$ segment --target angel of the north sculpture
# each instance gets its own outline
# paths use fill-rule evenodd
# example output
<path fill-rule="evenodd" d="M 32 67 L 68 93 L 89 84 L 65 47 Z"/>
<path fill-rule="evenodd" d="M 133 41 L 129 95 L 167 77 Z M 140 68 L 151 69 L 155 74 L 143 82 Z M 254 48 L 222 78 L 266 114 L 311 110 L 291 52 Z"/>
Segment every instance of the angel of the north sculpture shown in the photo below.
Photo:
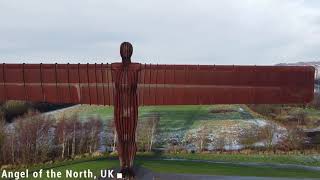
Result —
<path fill-rule="evenodd" d="M 138 117 L 138 106 L 161 105 L 198 105 L 221 104 L 302 104 L 310 102 L 313 98 L 315 69 L 309 66 L 247 66 L 225 65 L 177 65 L 143 64 L 131 62 L 133 49 L 131 43 L 125 42 L 121 44 L 120 51 L 122 62 L 108 64 L 0 64 L 0 101 L 19 100 L 38 102 L 59 103 L 90 104 L 114 106 L 114 118 L 118 139 L 117 149 L 119 154 L 120 165 L 123 172 L 131 172 L 136 151 L 135 137 Z"/>

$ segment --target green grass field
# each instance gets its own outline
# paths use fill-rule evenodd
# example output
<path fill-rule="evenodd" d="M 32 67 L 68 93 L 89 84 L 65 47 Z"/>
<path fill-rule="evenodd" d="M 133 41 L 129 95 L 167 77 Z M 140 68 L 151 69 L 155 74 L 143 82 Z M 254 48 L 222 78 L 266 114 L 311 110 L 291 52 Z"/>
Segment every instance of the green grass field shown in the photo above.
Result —
<path fill-rule="evenodd" d="M 158 160 L 154 160 L 146 158 L 139 158 L 136 160 L 136 164 L 142 166 L 151 170 L 155 172 L 162 173 L 178 173 L 197 174 L 214 175 L 237 176 L 246 176 L 269 177 L 284 177 L 307 178 L 320 178 L 320 171 L 313 171 L 291 168 L 279 168 L 252 166 L 247 166 L 231 164 L 208 163 L 202 162 L 189 162 Z M 95 173 L 98 177 L 100 173 L 100 170 L 113 168 L 118 166 L 118 160 L 114 159 L 106 158 L 97 158 L 99 159 L 87 160 L 80 160 L 72 162 L 64 163 L 58 163 L 52 166 L 46 168 L 42 166 L 42 169 L 51 169 L 51 168 L 55 171 L 65 172 L 66 169 L 71 170 L 80 171 L 84 170 L 89 169 Z"/>
<path fill-rule="evenodd" d="M 190 105 L 187 106 L 147 106 L 139 108 L 139 119 L 143 121 L 146 118 L 150 115 L 156 113 L 161 116 L 160 127 L 161 132 L 166 132 L 164 133 L 180 130 L 187 130 L 193 127 L 196 127 L 200 122 L 216 120 L 228 120 L 247 119 L 251 119 L 255 117 L 247 111 L 245 106 L 241 105 L 202 105 L 200 106 Z M 89 117 L 99 117 L 107 122 L 113 118 L 113 107 L 96 106 L 92 106 L 84 105 L 79 108 L 78 112 L 81 119 L 85 119 Z M 224 110 L 231 110 L 230 112 L 222 113 L 210 113 L 210 111 L 215 111 Z M 245 109 L 245 111 L 239 111 L 240 108 Z"/>
<path fill-rule="evenodd" d="M 245 176 L 268 177 L 284 177 L 307 178 L 320 178 L 320 171 L 310 171 L 299 169 L 288 168 L 282 169 L 278 168 L 253 166 L 246 166 L 230 164 L 220 164 L 197 162 L 191 162 L 169 161 L 157 161 L 146 161 L 140 162 L 141 165 L 154 171 L 154 172 L 169 173 L 195 174 L 217 175 L 234 176 Z"/>
<path fill-rule="evenodd" d="M 267 155 L 259 154 L 252 154 L 248 155 L 244 154 L 217 154 L 213 153 L 201 154 L 190 154 L 181 153 L 177 154 L 165 154 L 160 156 L 163 158 L 181 159 L 196 160 L 207 160 L 212 161 L 233 162 L 244 162 L 265 163 L 269 163 L 290 164 L 302 165 L 311 166 L 320 166 L 320 163 L 319 156 L 311 155 L 287 155 L 265 154 Z"/>
<path fill-rule="evenodd" d="M 114 159 L 98 158 L 97 159 L 87 160 L 80 160 L 72 161 L 57 163 L 53 165 L 43 166 L 40 168 L 33 168 L 35 172 L 36 171 L 40 169 L 47 170 L 53 169 L 55 172 L 59 172 L 58 171 L 62 173 L 62 177 L 66 177 L 65 172 L 67 170 L 71 170 L 79 172 L 85 170 L 90 169 L 98 178 L 100 175 L 100 170 L 106 169 L 110 169 L 114 167 L 117 167 L 119 163 L 118 160 Z M 31 177 L 27 179 L 36 179 L 38 178 L 33 178 Z M 51 178 L 41 178 L 44 179 L 53 179 Z M 59 178 L 62 179 L 71 179 L 69 178 Z"/>
<path fill-rule="evenodd" d="M 191 128 L 196 127 L 199 123 L 207 121 L 220 120 L 243 120 L 247 119 L 260 118 L 264 119 L 265 117 L 253 111 L 244 105 L 202 105 L 198 106 L 194 105 L 187 105 L 185 106 L 149 106 L 139 107 L 139 119 L 142 121 L 147 117 L 152 114 L 156 113 L 161 116 L 160 126 L 160 130 L 165 133 L 180 130 L 187 130 Z M 77 113 L 81 119 L 85 120 L 89 117 L 98 117 L 106 121 L 113 120 L 113 107 L 106 106 L 86 105 L 78 106 L 76 110 L 66 111 L 65 114 Z M 315 122 L 320 119 L 320 111 L 312 108 L 290 107 L 289 109 L 287 106 L 285 111 L 289 114 L 294 114 L 294 112 L 303 111 L 310 122 L 307 127 L 311 127 Z M 222 110 L 229 110 L 229 112 L 218 113 Z M 217 111 L 214 113 L 209 113 L 212 111 Z M 281 116 L 277 117 L 281 119 Z"/>

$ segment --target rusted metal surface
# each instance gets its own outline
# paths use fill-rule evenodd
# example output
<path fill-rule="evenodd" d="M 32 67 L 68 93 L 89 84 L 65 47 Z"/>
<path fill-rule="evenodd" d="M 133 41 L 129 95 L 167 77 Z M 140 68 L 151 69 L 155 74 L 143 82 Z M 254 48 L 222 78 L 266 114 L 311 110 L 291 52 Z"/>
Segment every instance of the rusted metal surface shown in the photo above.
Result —
<path fill-rule="evenodd" d="M 120 47 L 120 52 L 122 59 L 122 63 L 116 63 L 112 64 L 112 79 L 114 83 L 114 116 L 116 129 L 118 136 L 118 140 L 117 147 L 119 155 L 121 170 L 125 175 L 133 176 L 133 170 L 132 170 L 134 158 L 136 153 L 136 144 L 135 140 L 136 130 L 138 118 L 138 99 L 137 95 L 138 73 L 140 70 L 140 65 L 137 63 L 131 63 L 131 57 L 133 50 L 132 45 L 127 42 L 123 42 Z"/>
<path fill-rule="evenodd" d="M 305 103 L 309 102 L 313 99 L 314 79 L 314 75 L 315 71 L 313 67 L 287 66 L 236 66 L 202 65 L 142 65 L 138 86 L 139 100 L 139 105 L 181 105 L 188 104 L 192 105 L 203 104 L 276 104 Z"/>
<path fill-rule="evenodd" d="M 305 103 L 309 102 L 313 99 L 314 81 L 314 67 L 262 66 L 215 66 L 179 65 L 151 65 L 135 64 L 135 68 L 139 66 L 137 81 L 137 89 L 139 105 L 175 105 L 188 104 L 192 105 L 197 104 L 276 104 Z M 116 70 L 117 63 L 112 64 L 0 64 L 0 100 L 20 100 L 56 103 L 72 103 L 83 104 L 114 105 L 113 96 L 115 89 L 114 80 L 112 80 L 112 72 Z M 128 66 L 128 70 L 132 70 L 132 66 Z"/>
<path fill-rule="evenodd" d="M 111 74 L 111 64 L 0 64 L 0 100 L 22 100 L 38 102 L 63 103 L 89 104 L 108 105 L 113 105 L 113 84 Z"/>
<path fill-rule="evenodd" d="M 118 141 L 117 146 L 120 159 L 120 162 L 123 172 L 130 172 L 133 165 L 133 161 L 135 156 L 136 150 L 136 144 L 135 139 L 138 116 L 138 108 L 137 87 L 139 64 L 131 64 L 124 65 L 120 63 L 118 64 L 113 64 L 113 77 L 115 84 L 114 109 L 114 114 L 115 124 L 118 136 Z"/>
<path fill-rule="evenodd" d="M 307 103 L 313 99 L 315 69 L 311 67 L 275 66 L 239 66 L 205 65 L 159 65 L 131 63 L 132 47 L 130 43 L 124 42 L 121 46 L 120 52 L 122 59 L 122 63 L 104 64 L 0 64 L 0 101 L 13 100 L 21 100 L 37 102 L 85 104 L 114 105 L 114 116 L 118 139 L 118 149 L 122 170 L 130 173 L 136 150 L 135 137 L 138 115 L 138 105 L 186 105 L 209 104 L 274 104 Z"/>

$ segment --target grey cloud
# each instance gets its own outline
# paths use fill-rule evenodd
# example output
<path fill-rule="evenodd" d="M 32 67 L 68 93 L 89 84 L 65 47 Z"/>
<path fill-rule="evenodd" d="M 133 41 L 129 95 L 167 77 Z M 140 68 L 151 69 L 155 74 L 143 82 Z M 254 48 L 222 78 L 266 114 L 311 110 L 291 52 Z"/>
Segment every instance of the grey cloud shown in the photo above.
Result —
<path fill-rule="evenodd" d="M 0 0 L 0 59 L 6 62 L 52 62 L 52 58 L 59 62 L 67 61 L 75 62 L 110 62 L 119 58 L 119 44 L 123 41 L 131 41 L 134 46 L 134 59 L 140 62 L 184 64 L 182 63 L 201 64 L 273 64 L 285 61 L 287 62 L 309 60 L 319 60 L 320 52 L 316 51 L 320 45 L 320 25 L 317 20 L 320 16 L 319 7 L 317 1 L 286 0 L 282 1 L 274 0 L 248 1 L 229 0 L 223 1 L 201 0 L 195 0 L 173 1 L 169 0 L 155 1 L 146 0 L 136 1 L 112 0 L 105 1 L 101 0 L 58 0 L 54 1 L 36 0 L 23 1 L 13 0 Z"/>

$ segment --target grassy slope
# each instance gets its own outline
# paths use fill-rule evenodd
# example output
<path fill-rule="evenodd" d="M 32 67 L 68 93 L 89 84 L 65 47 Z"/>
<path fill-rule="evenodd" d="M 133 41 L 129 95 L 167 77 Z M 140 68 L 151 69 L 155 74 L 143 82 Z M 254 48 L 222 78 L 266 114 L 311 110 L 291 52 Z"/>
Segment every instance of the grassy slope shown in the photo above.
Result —
<path fill-rule="evenodd" d="M 287 168 L 283 169 L 267 167 L 258 167 L 246 166 L 227 164 L 218 164 L 198 162 L 189 162 L 169 161 L 171 162 L 165 161 L 153 161 L 147 161 L 140 163 L 145 167 L 150 169 L 156 172 L 171 173 L 175 173 L 198 174 L 216 175 L 237 176 L 245 176 L 268 177 L 287 177 L 304 178 L 308 177 L 309 178 L 320 178 L 320 171 L 310 171 L 299 169 Z"/>
<path fill-rule="evenodd" d="M 242 154 L 186 154 L 180 153 L 182 154 L 166 154 L 161 156 L 164 158 L 171 158 L 197 160 L 210 160 L 214 161 L 235 162 L 249 162 L 270 163 L 291 164 L 303 165 L 312 166 L 320 166 L 320 162 L 318 157 L 311 155 L 276 155 L 268 154 L 264 155 L 260 154 L 252 154 L 248 155 Z"/>
<path fill-rule="evenodd" d="M 135 162 L 142 166 L 150 169 L 156 172 L 169 173 L 178 173 L 199 174 L 216 175 L 239 176 L 250 176 L 273 177 L 294 177 L 298 178 L 301 177 L 316 178 L 320 178 L 320 171 L 310 171 L 298 169 L 290 168 L 283 168 L 283 169 L 267 167 L 253 167 L 229 164 L 220 164 L 197 162 L 192 162 L 170 161 L 159 160 L 143 159 L 139 159 Z M 77 170 L 77 171 L 89 169 L 95 173 L 95 175 L 99 175 L 100 169 L 109 169 L 118 165 L 118 161 L 113 159 L 101 158 L 100 159 L 80 161 L 78 161 L 73 164 L 57 164 L 52 168 L 56 171 L 60 171 L 63 172 L 67 169 Z"/>
<path fill-rule="evenodd" d="M 236 112 L 220 113 L 208 113 L 212 110 L 219 110 L 223 109 L 224 110 L 231 109 L 237 111 L 241 107 L 238 105 L 217 105 L 215 106 L 204 105 L 200 106 L 166 106 L 146 107 L 142 107 L 140 111 L 141 113 L 140 117 L 144 117 L 147 114 L 153 112 L 159 112 L 161 116 L 160 127 L 170 129 L 170 128 L 177 129 L 188 129 L 192 127 L 199 121 L 216 120 L 242 119 L 246 119 L 250 115 L 243 113 Z"/>
<path fill-rule="evenodd" d="M 58 163 L 54 165 L 47 166 L 43 166 L 40 168 L 33 168 L 36 169 L 43 169 L 45 170 L 52 169 L 56 172 L 62 172 L 62 177 L 65 177 L 65 171 L 67 170 L 71 170 L 79 172 L 81 171 L 90 169 L 98 178 L 100 174 L 100 170 L 105 169 L 109 169 L 113 167 L 117 167 L 119 163 L 118 160 L 113 159 L 99 158 L 98 159 L 86 160 L 78 160 L 65 163 L 65 162 Z M 41 178 L 44 179 L 50 179 L 48 178 Z M 35 179 L 33 178 L 28 178 L 31 179 Z M 60 179 L 64 179 L 66 178 L 62 178 Z"/>
<path fill-rule="evenodd" d="M 320 110 L 309 107 L 305 107 L 305 108 L 297 106 L 275 105 L 261 105 L 263 106 L 255 110 L 254 109 L 246 108 L 246 109 L 250 114 L 257 115 L 265 119 L 270 119 L 270 120 L 274 119 L 274 120 L 284 124 L 286 124 L 293 121 L 289 119 L 297 115 L 298 113 L 303 113 L 305 116 L 306 122 L 307 123 L 302 125 L 303 128 L 316 128 L 320 125 L 318 123 L 320 120 Z M 266 114 L 264 113 L 271 111 L 273 112 L 270 114 Z M 260 112 L 265 114 L 265 116 L 264 116 L 258 113 Z M 262 110 L 264 106 L 265 110 Z"/>
<path fill-rule="evenodd" d="M 145 117 L 153 113 L 158 113 L 161 115 L 160 128 L 160 133 L 167 133 L 181 131 L 185 131 L 195 127 L 199 127 L 203 123 L 205 124 L 213 120 L 228 120 L 249 119 L 256 118 L 269 119 L 253 111 L 244 105 L 202 105 L 200 106 L 190 105 L 188 106 L 147 106 L 139 108 L 139 115 L 140 121 L 143 121 Z M 105 106 L 94 106 L 82 105 L 78 111 L 82 119 L 93 116 L 99 117 L 107 121 L 113 119 L 113 108 Z M 306 113 L 306 117 L 310 120 L 308 127 L 310 128 L 314 127 L 312 125 L 316 120 L 320 120 L 320 111 L 310 108 L 293 107 L 288 109 L 288 113 L 291 114 L 297 111 L 302 111 Z M 208 113 L 212 110 L 229 110 L 234 110 L 233 112 L 219 113 Z M 241 107 L 244 111 L 238 111 Z"/>
<path fill-rule="evenodd" d="M 162 132 L 181 130 L 187 130 L 193 127 L 198 121 L 203 120 L 229 120 L 242 119 L 253 118 L 247 111 L 241 112 L 214 113 L 209 113 L 210 110 L 232 109 L 233 110 L 238 111 L 241 105 L 217 105 L 213 106 L 205 105 L 198 106 L 190 105 L 188 106 L 147 106 L 139 108 L 139 116 L 141 120 L 142 120 L 150 114 L 154 113 L 158 113 L 161 115 L 160 128 Z M 94 116 L 99 117 L 105 120 L 111 120 L 113 117 L 113 107 L 95 106 L 90 106 L 82 105 L 79 110 L 80 117 L 84 119 L 88 117 Z"/>

